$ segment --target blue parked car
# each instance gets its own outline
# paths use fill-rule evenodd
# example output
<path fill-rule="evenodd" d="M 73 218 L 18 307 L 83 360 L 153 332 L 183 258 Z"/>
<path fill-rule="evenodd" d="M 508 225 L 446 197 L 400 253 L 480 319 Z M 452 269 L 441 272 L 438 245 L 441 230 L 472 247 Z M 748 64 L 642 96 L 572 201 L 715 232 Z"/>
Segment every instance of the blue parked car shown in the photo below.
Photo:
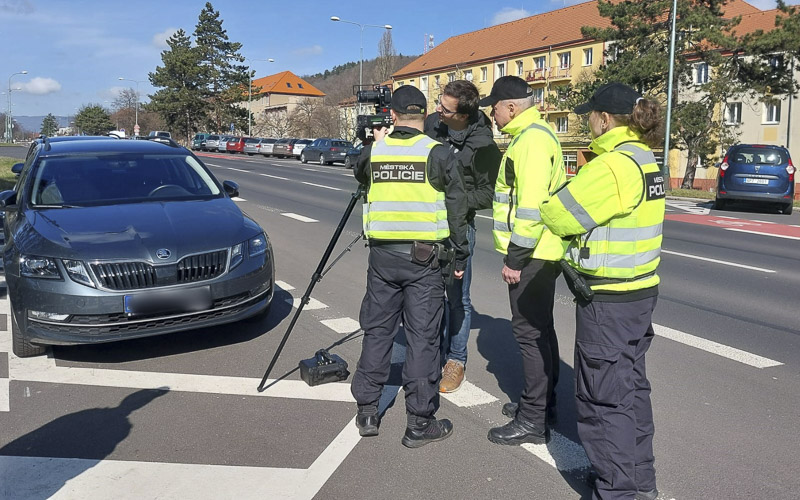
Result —
<path fill-rule="evenodd" d="M 792 214 L 796 171 L 787 149 L 781 146 L 748 144 L 739 144 L 729 148 L 720 166 L 715 204 L 714 209 L 724 209 L 729 202 L 737 200 L 763 202 L 779 206 L 782 213 Z"/>

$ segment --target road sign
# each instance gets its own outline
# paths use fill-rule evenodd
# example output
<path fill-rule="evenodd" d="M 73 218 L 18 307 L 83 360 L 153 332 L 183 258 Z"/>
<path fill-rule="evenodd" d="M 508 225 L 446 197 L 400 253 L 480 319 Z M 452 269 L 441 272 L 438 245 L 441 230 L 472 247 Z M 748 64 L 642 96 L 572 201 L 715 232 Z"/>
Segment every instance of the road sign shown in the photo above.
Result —
<path fill-rule="evenodd" d="M 234 125 L 233 121 L 230 125 L 230 131 L 233 132 L 234 130 Z"/>
<path fill-rule="evenodd" d="M 134 134 L 138 136 L 139 134 L 140 128 L 138 124 L 137 123 L 134 127 Z"/>

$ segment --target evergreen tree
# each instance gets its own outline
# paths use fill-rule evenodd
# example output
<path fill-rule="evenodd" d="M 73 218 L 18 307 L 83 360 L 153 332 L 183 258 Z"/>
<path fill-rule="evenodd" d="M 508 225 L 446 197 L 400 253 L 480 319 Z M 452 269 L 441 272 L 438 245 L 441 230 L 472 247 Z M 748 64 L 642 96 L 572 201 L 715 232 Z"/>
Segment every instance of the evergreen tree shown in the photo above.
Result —
<path fill-rule="evenodd" d="M 49 137 L 55 136 L 59 128 L 58 123 L 55 117 L 51 112 L 42 121 L 41 129 L 40 133 Z"/>
<path fill-rule="evenodd" d="M 197 49 L 200 55 L 200 65 L 203 69 L 202 76 L 205 96 L 211 104 L 210 128 L 218 132 L 228 128 L 226 124 L 233 123 L 236 128 L 245 129 L 247 122 L 247 108 L 235 105 L 248 99 L 249 72 L 247 66 L 242 64 L 245 59 L 239 52 L 242 47 L 241 43 L 230 41 L 226 31 L 222 26 L 223 22 L 218 11 L 215 11 L 211 3 L 207 2 L 200 14 L 194 33 Z"/>
<path fill-rule="evenodd" d="M 162 52 L 163 66 L 158 66 L 155 71 L 149 74 L 150 83 L 159 89 L 151 98 L 151 104 L 146 108 L 157 111 L 175 137 L 187 139 L 198 130 L 198 125 L 204 122 L 207 104 L 204 98 L 202 72 L 199 50 L 191 46 L 191 40 L 181 28 L 167 42 L 169 49 Z"/>
<path fill-rule="evenodd" d="M 87 135 L 104 135 L 115 128 L 111 121 L 108 113 L 100 104 L 91 104 L 82 107 L 75 116 L 75 123 L 81 133 Z"/>

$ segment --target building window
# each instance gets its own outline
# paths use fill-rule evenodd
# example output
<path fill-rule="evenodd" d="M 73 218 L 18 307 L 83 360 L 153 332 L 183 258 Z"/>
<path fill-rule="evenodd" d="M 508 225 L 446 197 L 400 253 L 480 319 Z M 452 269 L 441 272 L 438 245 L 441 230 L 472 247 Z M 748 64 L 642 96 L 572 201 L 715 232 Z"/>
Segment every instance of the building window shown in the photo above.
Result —
<path fill-rule="evenodd" d="M 564 116 L 565 117 L 558 117 L 556 120 L 556 132 L 559 133 L 566 133 L 568 130 L 568 117 Z"/>
<path fill-rule="evenodd" d="M 706 84 L 709 80 L 709 67 L 708 63 L 703 62 L 695 65 L 695 84 Z"/>
<path fill-rule="evenodd" d="M 577 153 L 566 153 L 565 151 L 562 155 L 564 166 L 567 176 L 574 176 L 577 172 Z"/>
<path fill-rule="evenodd" d="M 523 75 L 523 62 L 521 61 L 516 61 L 517 76 L 522 77 Z"/>
<path fill-rule="evenodd" d="M 291 88 L 292 87 L 290 82 L 286 82 L 286 86 L 289 88 Z"/>
<path fill-rule="evenodd" d="M 415 85 L 415 81 L 414 79 L 410 79 L 409 81 L 409 85 L 413 86 L 417 86 Z"/>
<path fill-rule="evenodd" d="M 571 52 L 565 52 L 560 54 L 559 55 L 559 67 L 562 69 L 567 69 L 571 67 Z"/>
<path fill-rule="evenodd" d="M 591 66 L 593 63 L 593 50 L 592 48 L 588 48 L 583 50 L 584 57 L 583 64 L 585 66 Z"/>
<path fill-rule="evenodd" d="M 464 79 L 471 82 L 473 79 L 473 75 L 472 70 L 465 70 L 464 73 Z"/>
<path fill-rule="evenodd" d="M 424 92 L 427 92 L 428 88 L 428 78 L 426 77 L 421 77 L 420 82 L 420 90 Z"/>
<path fill-rule="evenodd" d="M 488 70 L 487 72 L 487 67 L 482 67 L 481 70 L 481 82 L 483 82 L 487 81 L 488 75 L 487 76 Z"/>
<path fill-rule="evenodd" d="M 298 83 L 298 86 L 301 90 L 303 87 L 302 83 Z"/>
<path fill-rule="evenodd" d="M 505 70 L 505 63 L 499 63 L 497 64 L 497 68 L 496 77 L 499 78 L 503 77 L 506 75 Z"/>
<path fill-rule="evenodd" d="M 782 69 L 783 67 L 783 56 L 781 55 L 774 55 L 769 58 L 769 65 L 774 69 Z"/>
<path fill-rule="evenodd" d="M 534 103 L 538 104 L 542 104 L 543 103 L 544 95 L 544 90 L 543 86 L 538 88 L 534 88 L 533 91 L 533 99 Z"/>
<path fill-rule="evenodd" d="M 738 124 L 742 122 L 741 118 L 742 110 L 742 102 L 734 102 L 726 104 L 725 121 L 726 124 Z"/>
<path fill-rule="evenodd" d="M 546 58 L 545 56 L 542 56 L 534 58 L 534 65 L 536 69 L 544 69 L 546 66 Z"/>
<path fill-rule="evenodd" d="M 455 81 L 455 72 L 450 72 L 452 73 L 448 73 L 447 76 L 448 83 L 451 83 Z"/>
<path fill-rule="evenodd" d="M 398 81 L 400 82 L 397 82 L 398 87 L 403 86 L 404 84 L 404 82 L 402 81 Z"/>
<path fill-rule="evenodd" d="M 780 101 L 776 101 L 770 102 L 764 104 L 765 108 L 764 123 L 773 124 L 780 122 Z"/>

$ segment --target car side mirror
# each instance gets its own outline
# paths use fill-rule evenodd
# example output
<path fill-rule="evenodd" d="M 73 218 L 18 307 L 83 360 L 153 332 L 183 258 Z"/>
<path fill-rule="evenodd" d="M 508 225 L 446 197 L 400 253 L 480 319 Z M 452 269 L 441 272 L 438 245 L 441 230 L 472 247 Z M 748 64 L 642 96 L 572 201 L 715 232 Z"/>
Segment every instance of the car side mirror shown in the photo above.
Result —
<path fill-rule="evenodd" d="M 16 204 L 17 192 L 13 190 L 8 190 L 0 192 L 0 210 L 5 211 L 15 211 L 17 208 Z"/>
<path fill-rule="evenodd" d="M 229 180 L 223 181 L 223 186 L 226 193 L 230 198 L 239 197 L 239 187 L 237 183 Z"/>
<path fill-rule="evenodd" d="M 24 163 L 16 163 L 18 164 L 14 164 L 11 168 L 12 173 L 13 173 L 17 176 L 19 176 L 24 166 Z"/>

